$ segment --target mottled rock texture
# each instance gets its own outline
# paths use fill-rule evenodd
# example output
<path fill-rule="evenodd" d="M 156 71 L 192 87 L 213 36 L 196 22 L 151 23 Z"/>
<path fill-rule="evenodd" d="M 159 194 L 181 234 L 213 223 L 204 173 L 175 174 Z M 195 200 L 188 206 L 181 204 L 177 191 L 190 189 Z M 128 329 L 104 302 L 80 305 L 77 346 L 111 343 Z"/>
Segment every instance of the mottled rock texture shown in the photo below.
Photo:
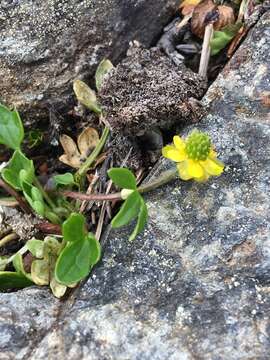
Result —
<path fill-rule="evenodd" d="M 81 78 L 88 79 L 92 77 L 98 63 L 105 57 L 109 58 L 116 63 L 125 53 L 131 40 L 138 40 L 148 46 L 154 42 L 160 34 L 164 25 L 168 22 L 176 11 L 179 0 L 131 0 L 127 1 L 117 0 L 38 0 L 34 1 L 28 0 L 16 1 L 2 0 L 0 6 L 0 100 L 28 114 L 28 118 L 46 115 L 50 106 L 58 109 L 65 108 L 71 100 L 72 88 L 72 82 L 74 78 Z"/>
<path fill-rule="evenodd" d="M 1 324 L 0 359 L 57 360 L 61 359 L 84 360 L 116 359 L 149 360 L 269 360 L 270 336 L 270 286 L 269 189 L 270 130 L 269 125 L 269 44 L 270 15 L 269 11 L 263 17 L 208 92 L 204 101 L 211 107 L 210 114 L 196 127 L 209 132 L 215 143 L 221 159 L 228 165 L 224 175 L 205 184 L 177 181 L 148 195 L 147 200 L 150 216 L 148 227 L 138 239 L 130 244 L 127 240 L 128 230 L 110 232 L 104 240 L 104 257 L 88 280 L 72 293 L 68 300 L 62 303 L 53 299 L 46 290 L 31 288 L 12 294 L 0 294 Z M 165 160 L 160 162 L 149 178 L 153 178 L 173 164 Z"/>

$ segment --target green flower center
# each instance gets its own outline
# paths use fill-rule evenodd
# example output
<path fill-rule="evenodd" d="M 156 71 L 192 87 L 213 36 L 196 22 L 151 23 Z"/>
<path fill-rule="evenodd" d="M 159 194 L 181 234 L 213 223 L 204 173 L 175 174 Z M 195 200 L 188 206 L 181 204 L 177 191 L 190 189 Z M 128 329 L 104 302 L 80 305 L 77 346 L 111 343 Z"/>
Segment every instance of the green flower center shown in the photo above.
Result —
<path fill-rule="evenodd" d="M 209 136 L 206 134 L 197 130 L 194 130 L 188 137 L 186 141 L 186 147 L 185 149 L 188 156 L 188 158 L 195 160 L 199 160 L 203 161 L 206 160 L 210 152 L 211 142 Z"/>

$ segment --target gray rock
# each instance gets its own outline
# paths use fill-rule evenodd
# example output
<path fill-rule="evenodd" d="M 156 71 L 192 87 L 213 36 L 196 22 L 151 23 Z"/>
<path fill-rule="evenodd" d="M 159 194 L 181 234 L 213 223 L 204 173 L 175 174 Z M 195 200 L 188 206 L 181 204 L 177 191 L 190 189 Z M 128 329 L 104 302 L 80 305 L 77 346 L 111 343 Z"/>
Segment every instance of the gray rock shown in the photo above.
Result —
<path fill-rule="evenodd" d="M 76 78 L 90 79 L 98 63 L 105 57 L 109 58 L 116 63 L 125 53 L 131 40 L 138 40 L 149 46 L 161 32 L 163 27 L 176 11 L 179 0 L 131 0 L 127 1 L 113 0 L 62 0 L 12 1 L 2 0 L 0 7 L 0 100 L 27 113 L 28 118 L 47 115 L 48 108 L 66 109 L 71 100 L 72 88 L 72 81 Z"/>
<path fill-rule="evenodd" d="M 225 174 L 204 184 L 200 184 L 178 180 L 153 192 L 147 196 L 150 217 L 148 227 L 141 236 L 132 243 L 127 242 L 129 229 L 111 231 L 105 239 L 103 259 L 86 282 L 72 293 L 68 300 L 61 306 L 57 315 L 53 315 L 58 303 L 43 290 L 29 289 L 12 294 L 0 294 L 0 301 L 6 303 L 29 297 L 30 305 L 20 302 L 9 321 L 12 331 L 5 327 L 1 334 L 1 359 L 79 359 L 190 360 L 196 359 L 209 360 L 269 360 L 270 334 L 270 298 L 269 175 L 268 171 L 270 131 L 269 126 L 269 35 L 270 15 L 268 11 L 253 30 L 206 95 L 204 103 L 211 107 L 210 113 L 197 127 L 210 133 L 222 160 L 228 165 Z M 34 296 L 46 294 L 45 301 L 40 300 L 40 305 L 49 315 L 43 314 L 45 321 L 35 321 L 36 333 L 31 336 L 24 319 L 32 305 L 37 306 L 36 300 L 31 298 L 31 292 Z M 148 179 L 154 178 L 164 170 L 174 165 L 162 159 Z M 18 343 L 9 342 L 13 333 L 19 336 Z M 3 326 L 7 323 L 4 317 Z"/>

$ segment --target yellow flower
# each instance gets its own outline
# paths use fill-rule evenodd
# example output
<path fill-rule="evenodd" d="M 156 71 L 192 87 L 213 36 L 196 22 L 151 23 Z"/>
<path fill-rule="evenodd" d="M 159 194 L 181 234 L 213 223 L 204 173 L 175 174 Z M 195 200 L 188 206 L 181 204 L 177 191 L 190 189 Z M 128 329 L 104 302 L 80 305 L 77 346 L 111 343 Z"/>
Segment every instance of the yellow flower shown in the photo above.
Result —
<path fill-rule="evenodd" d="M 176 162 L 180 178 L 184 180 L 193 179 L 200 182 L 205 181 L 211 176 L 219 176 L 223 172 L 224 164 L 217 159 L 217 155 L 212 146 L 209 136 L 206 134 L 195 129 L 185 140 L 178 136 L 174 136 L 173 141 L 173 145 L 167 145 L 162 150 L 162 155 L 167 158 Z"/>

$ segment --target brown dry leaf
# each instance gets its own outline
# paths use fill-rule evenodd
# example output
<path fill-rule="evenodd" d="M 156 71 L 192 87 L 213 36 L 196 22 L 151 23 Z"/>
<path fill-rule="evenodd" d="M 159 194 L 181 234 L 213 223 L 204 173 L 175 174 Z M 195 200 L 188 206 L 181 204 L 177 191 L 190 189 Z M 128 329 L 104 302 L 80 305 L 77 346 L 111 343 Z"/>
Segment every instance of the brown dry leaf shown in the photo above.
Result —
<path fill-rule="evenodd" d="M 235 18 L 233 9 L 231 7 L 223 5 L 219 5 L 221 6 L 218 6 L 219 17 L 217 21 L 214 24 L 214 28 L 215 30 L 219 30 L 228 25 L 234 24 L 235 22 Z"/>
<path fill-rule="evenodd" d="M 191 21 L 191 27 L 192 33 L 199 37 L 199 38 L 203 38 L 206 25 L 205 20 L 208 15 L 216 9 L 217 9 L 216 5 L 214 4 L 212 0 L 204 0 L 198 4 L 194 9 Z"/>
<path fill-rule="evenodd" d="M 60 137 L 60 142 L 64 150 L 64 154 L 59 157 L 59 160 L 65 164 L 77 169 L 81 164 L 85 158 L 89 154 L 91 150 L 95 148 L 99 140 L 99 136 L 97 131 L 93 128 L 85 128 L 82 132 L 78 137 L 77 144 L 78 142 L 78 147 L 72 138 L 65 134 Z"/>
<path fill-rule="evenodd" d="M 231 7 L 223 5 L 217 6 L 215 4 L 212 0 L 204 0 L 198 4 L 194 9 L 191 21 L 191 29 L 193 33 L 200 38 L 204 38 L 204 33 L 207 23 L 212 21 L 214 30 L 219 30 L 223 28 L 228 25 L 235 24 L 235 18 L 233 9 Z"/>
<path fill-rule="evenodd" d="M 201 0 L 185 0 L 180 4 L 179 8 L 183 16 L 191 14 L 196 6 L 200 3 Z"/>
<path fill-rule="evenodd" d="M 81 163 L 80 160 L 80 154 L 77 147 L 76 143 L 69 136 L 64 134 L 60 138 L 60 142 L 64 150 L 65 154 L 59 157 L 59 160 L 65 164 L 70 166 L 74 168 L 79 168 Z"/>
<path fill-rule="evenodd" d="M 99 141 L 99 135 L 97 131 L 93 128 L 87 127 L 89 128 L 84 129 L 82 133 L 78 136 L 78 147 L 81 154 L 81 156 L 85 157 L 88 155 L 89 151 L 90 150 L 95 148 Z"/>

